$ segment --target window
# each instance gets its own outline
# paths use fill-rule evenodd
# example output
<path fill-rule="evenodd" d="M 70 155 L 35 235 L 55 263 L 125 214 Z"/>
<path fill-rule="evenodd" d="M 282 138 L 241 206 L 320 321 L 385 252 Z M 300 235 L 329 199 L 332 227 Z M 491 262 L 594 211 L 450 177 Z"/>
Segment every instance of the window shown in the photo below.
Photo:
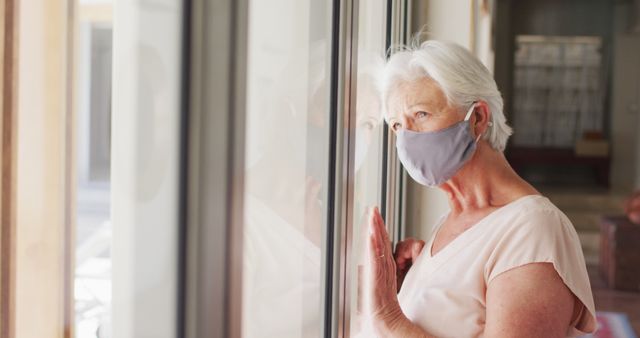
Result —
<path fill-rule="evenodd" d="M 389 40 L 391 1 L 299 0 L 252 1 L 246 0 L 194 0 L 183 3 L 169 0 L 57 0 L 31 3 L 17 11 L 10 5 L 8 17 L 20 12 L 18 50 L 8 52 L 20 57 L 16 72 L 19 76 L 15 110 L 2 118 L 19 126 L 1 126 L 14 140 L 2 151 L 11 172 L 3 182 L 2 208 L 9 206 L 15 220 L 1 236 L 3 259 L 1 270 L 3 321 L 21 337 L 65 336 L 106 338 L 234 336 L 253 337 L 300 337 L 347 336 L 360 332 L 361 277 L 365 208 L 386 203 L 387 163 L 388 131 L 382 122 L 375 78 Z M 30 311 L 34 303 L 43 304 L 43 311 Z M 46 279 L 50 287 L 37 287 Z M 16 82 L 3 79 L 3 86 Z"/>
<path fill-rule="evenodd" d="M 183 7 L 173 1 L 75 0 L 70 6 L 77 9 L 77 20 L 68 20 L 75 25 L 69 28 L 77 38 L 70 66 L 75 77 L 71 87 L 74 111 L 70 124 L 74 126 L 73 137 L 74 181 L 75 213 L 71 219 L 75 219 L 75 268 L 73 298 L 75 337 L 174 337 L 178 327 L 178 320 L 181 225 L 180 213 L 181 171 L 181 134 L 183 90 L 180 85 L 182 74 Z"/>
<path fill-rule="evenodd" d="M 387 5 L 385 1 L 365 1 L 359 3 L 358 42 L 357 41 L 358 54 L 356 103 L 355 110 L 356 115 L 354 168 L 355 172 L 352 232 L 352 263 L 350 273 L 350 290 L 354 290 L 349 296 L 351 319 L 350 335 L 354 336 L 359 333 L 365 333 L 368 327 L 363 321 L 364 282 L 364 267 L 366 256 L 368 233 L 368 208 L 375 206 L 380 207 L 383 181 L 382 167 L 384 146 L 383 139 L 384 128 L 379 95 L 375 81 L 377 72 L 382 64 L 386 46 L 386 9 Z"/>
<path fill-rule="evenodd" d="M 249 2 L 249 29 L 247 90 L 245 195 L 244 202 L 243 337 L 317 337 L 327 330 L 360 333 L 361 277 L 367 207 L 381 204 L 384 183 L 383 155 L 386 150 L 380 103 L 376 83 L 377 72 L 382 64 L 387 43 L 387 1 L 364 1 L 357 5 L 326 1 L 281 1 L 274 3 Z M 337 327 L 324 327 L 331 319 L 324 316 L 340 317 Z M 332 107 L 331 95 L 338 95 L 336 107 Z M 331 35 L 332 29 L 342 30 L 335 36 Z M 348 215 L 351 219 L 341 219 L 339 214 Z M 332 120 L 337 132 L 332 134 Z M 336 178 L 331 180 L 333 170 Z"/>
<path fill-rule="evenodd" d="M 78 1 L 79 16 L 75 30 L 78 35 L 76 51 L 75 73 L 77 77 L 74 88 L 76 105 L 75 142 L 76 189 L 75 214 L 75 262 L 74 283 L 75 337 L 104 337 L 111 336 L 112 253 L 111 192 L 111 112 L 113 35 L 112 22 L 112 1 L 92 2 Z"/>
<path fill-rule="evenodd" d="M 327 195 L 329 162 L 329 112 L 331 5 L 330 1 L 279 0 L 266 2 L 250 1 L 247 65 L 246 139 L 243 256 L 243 337 L 317 337 L 321 335 L 324 297 L 322 288 L 324 241 L 328 203 Z"/>

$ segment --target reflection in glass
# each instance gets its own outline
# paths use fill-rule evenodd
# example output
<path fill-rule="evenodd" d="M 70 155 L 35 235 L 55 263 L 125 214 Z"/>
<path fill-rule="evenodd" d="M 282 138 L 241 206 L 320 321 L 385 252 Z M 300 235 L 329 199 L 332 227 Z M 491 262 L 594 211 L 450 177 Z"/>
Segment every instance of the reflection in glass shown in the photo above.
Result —
<path fill-rule="evenodd" d="M 368 233 L 366 221 L 368 208 L 379 205 L 381 200 L 382 169 L 382 120 L 380 99 L 376 84 L 377 71 L 381 68 L 385 47 L 385 14 L 386 2 L 381 0 L 363 1 L 359 3 L 358 52 L 358 64 L 356 106 L 356 133 L 355 156 L 354 207 L 352 254 L 350 289 L 352 289 L 350 302 L 351 316 L 351 325 L 350 330 L 351 336 L 366 337 L 374 336 L 370 329 L 365 314 L 366 301 L 364 291 L 364 267 L 366 256 L 366 242 Z"/>
<path fill-rule="evenodd" d="M 287 0 L 265 2 L 249 2 L 249 43 L 248 48 L 245 217 L 243 259 L 243 337 L 319 337 L 321 330 L 322 293 L 321 289 L 323 235 L 326 212 L 326 183 L 328 175 L 329 114 L 328 97 L 329 44 L 330 2 Z"/>
<path fill-rule="evenodd" d="M 111 248 L 112 230 L 110 210 L 111 120 L 112 23 L 111 18 L 111 1 L 92 1 L 80 0 L 79 4 L 78 36 L 76 70 L 78 75 L 75 90 L 77 94 L 76 147 L 77 188 L 76 199 L 76 240 L 74 294 L 75 316 L 75 336 L 80 337 L 110 337 L 111 327 Z"/>

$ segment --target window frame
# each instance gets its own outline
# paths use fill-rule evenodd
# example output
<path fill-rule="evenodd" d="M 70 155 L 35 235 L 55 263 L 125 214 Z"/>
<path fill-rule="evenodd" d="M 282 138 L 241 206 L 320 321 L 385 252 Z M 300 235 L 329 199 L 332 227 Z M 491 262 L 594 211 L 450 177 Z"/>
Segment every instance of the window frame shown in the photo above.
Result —
<path fill-rule="evenodd" d="M 188 139 L 187 190 L 185 194 L 187 200 L 184 263 L 186 271 L 183 299 L 185 309 L 184 330 L 186 337 L 240 337 L 242 308 L 242 253 L 245 121 L 248 0 L 191 0 L 190 21 L 189 69 L 187 83 Z M 330 125 L 329 169 L 324 253 L 322 263 L 322 288 L 325 292 L 324 305 L 320 318 L 323 337 L 349 337 L 350 303 L 349 277 L 352 239 L 355 143 L 355 101 L 357 90 L 358 0 L 332 0 L 329 109 Z M 395 139 L 385 123 L 381 129 L 384 137 L 381 190 L 381 208 L 386 216 L 391 236 L 395 242 L 404 234 L 404 205 L 405 175 L 395 153 Z M 387 0 L 387 46 L 406 39 L 410 7 L 408 0 L 397 1 Z M 219 95 L 203 96 L 204 88 Z"/>
<path fill-rule="evenodd" d="M 333 176 L 330 185 L 334 187 L 329 196 L 329 200 L 334 210 L 329 210 L 329 231 L 334 232 L 327 234 L 327 253 L 334 253 L 331 263 L 326 265 L 327 294 L 329 293 L 325 310 L 325 337 L 350 337 L 351 315 L 350 302 L 353 291 L 349 285 L 354 257 L 351 248 L 353 240 L 353 196 L 355 176 L 354 166 L 356 131 L 355 126 L 357 83 L 358 21 L 358 1 L 335 1 L 340 13 L 334 13 L 334 25 L 338 24 L 340 43 L 334 44 L 338 64 L 331 77 L 337 79 L 337 84 L 332 86 L 332 90 L 337 96 L 332 105 L 332 142 L 330 157 L 335 160 L 335 167 L 329 167 Z M 384 121 L 381 130 L 383 142 L 382 177 L 380 199 L 381 212 L 392 240 L 394 244 L 404 236 L 406 171 L 401 166 L 395 148 L 395 137 Z M 411 6 L 408 0 L 397 1 L 387 0 L 386 19 L 386 48 L 388 52 L 391 46 L 406 42 L 408 36 L 409 18 Z"/>
<path fill-rule="evenodd" d="M 185 276 L 182 282 L 182 306 L 185 312 L 179 335 L 186 337 L 239 337 L 241 328 L 242 283 L 242 254 L 244 177 L 243 173 L 244 167 L 244 139 L 246 58 L 248 0 L 191 0 L 186 8 L 185 22 L 192 24 L 188 28 L 185 64 L 185 110 L 188 114 L 185 126 L 187 154 L 185 205 L 185 222 L 182 264 Z"/>

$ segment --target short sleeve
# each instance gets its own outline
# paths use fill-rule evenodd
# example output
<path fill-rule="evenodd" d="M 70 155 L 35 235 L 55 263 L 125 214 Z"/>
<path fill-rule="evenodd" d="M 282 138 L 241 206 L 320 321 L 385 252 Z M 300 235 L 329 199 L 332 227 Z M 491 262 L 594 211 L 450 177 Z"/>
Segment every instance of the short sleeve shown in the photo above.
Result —
<path fill-rule="evenodd" d="M 503 230 L 502 234 L 485 265 L 485 280 L 487 285 L 497 276 L 506 271 L 524 265 L 532 263 L 552 263 L 556 271 L 573 294 L 581 301 L 583 306 L 568 335 L 575 336 L 595 332 L 597 327 L 595 315 L 595 308 L 585 262 L 578 236 L 573 226 L 566 216 L 558 209 L 547 208 L 534 210 L 524 211 L 508 225 Z"/>

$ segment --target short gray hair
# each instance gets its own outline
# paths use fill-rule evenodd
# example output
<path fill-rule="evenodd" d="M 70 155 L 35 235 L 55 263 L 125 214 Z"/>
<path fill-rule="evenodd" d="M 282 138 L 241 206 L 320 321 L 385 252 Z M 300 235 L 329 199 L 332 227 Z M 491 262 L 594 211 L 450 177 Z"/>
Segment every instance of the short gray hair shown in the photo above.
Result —
<path fill-rule="evenodd" d="M 456 43 L 433 40 L 428 40 L 419 45 L 415 42 L 413 46 L 406 46 L 391 56 L 383 68 L 379 81 L 380 90 L 382 94 L 382 98 L 385 120 L 389 118 L 387 108 L 387 96 L 391 88 L 399 81 L 410 81 L 425 76 L 435 81 L 443 91 L 449 103 L 459 107 L 465 112 L 472 103 L 479 100 L 485 101 L 490 108 L 492 125 L 483 136 L 495 150 L 504 151 L 508 139 L 513 130 L 507 124 L 503 111 L 503 100 L 491 73 L 480 61 L 466 49 Z"/>

